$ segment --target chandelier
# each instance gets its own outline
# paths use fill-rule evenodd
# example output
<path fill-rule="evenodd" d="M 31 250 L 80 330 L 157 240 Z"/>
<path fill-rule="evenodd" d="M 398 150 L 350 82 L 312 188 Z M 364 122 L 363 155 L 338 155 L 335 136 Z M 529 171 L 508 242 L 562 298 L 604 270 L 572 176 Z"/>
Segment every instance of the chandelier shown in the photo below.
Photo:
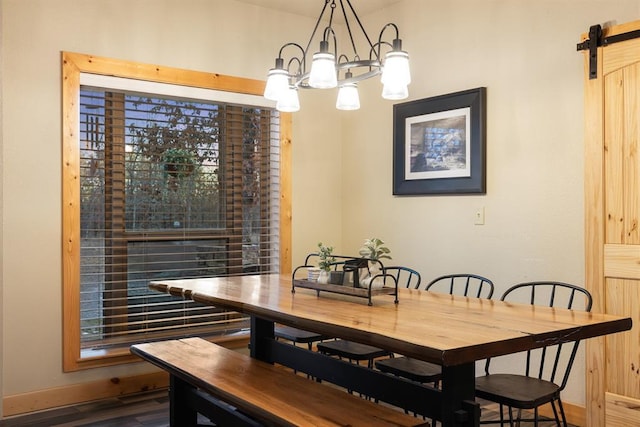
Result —
<path fill-rule="evenodd" d="M 305 48 L 294 42 L 287 43 L 282 46 L 275 61 L 275 67 L 269 70 L 264 95 L 267 99 L 276 101 L 276 109 L 283 112 L 294 112 L 300 109 L 298 89 L 314 88 L 318 89 L 339 88 L 336 104 L 336 108 L 343 110 L 355 110 L 360 108 L 357 83 L 381 74 L 382 98 L 392 100 L 405 99 L 408 95 L 408 86 L 410 82 L 409 59 L 407 52 L 402 50 L 402 42 L 396 25 L 390 22 L 383 27 L 376 43 L 372 43 L 352 5 L 350 0 L 339 0 L 340 7 L 345 23 L 352 52 L 351 56 L 342 53 L 338 56 L 338 44 L 336 34 L 332 26 L 334 15 L 337 9 L 336 0 L 325 0 L 324 5 Z M 362 33 L 368 45 L 368 54 L 363 60 L 358 53 L 352 30 L 353 22 L 349 23 L 348 12 Z M 313 54 L 309 71 L 307 55 L 325 13 L 329 14 L 328 26 L 324 28 L 319 45 L 319 51 Z M 382 40 L 383 34 L 389 27 L 395 29 L 395 37 L 390 43 Z M 284 50 L 293 50 L 294 55 L 285 63 Z M 384 62 L 381 55 L 384 51 Z"/>

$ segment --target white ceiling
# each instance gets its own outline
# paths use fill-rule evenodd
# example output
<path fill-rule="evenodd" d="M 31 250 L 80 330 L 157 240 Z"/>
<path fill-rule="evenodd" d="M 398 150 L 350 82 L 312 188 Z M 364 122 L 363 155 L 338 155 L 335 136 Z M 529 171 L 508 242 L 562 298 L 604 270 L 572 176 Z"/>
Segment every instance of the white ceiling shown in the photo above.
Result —
<path fill-rule="evenodd" d="M 242 2 L 256 5 L 268 8 L 292 13 L 309 17 L 317 18 L 326 0 L 237 0 Z M 351 0 L 354 9 L 361 18 L 367 14 L 401 1 L 402 0 Z M 335 0 L 338 10 L 339 8 L 339 0 Z M 338 20 L 341 14 L 336 14 L 336 20 Z"/>

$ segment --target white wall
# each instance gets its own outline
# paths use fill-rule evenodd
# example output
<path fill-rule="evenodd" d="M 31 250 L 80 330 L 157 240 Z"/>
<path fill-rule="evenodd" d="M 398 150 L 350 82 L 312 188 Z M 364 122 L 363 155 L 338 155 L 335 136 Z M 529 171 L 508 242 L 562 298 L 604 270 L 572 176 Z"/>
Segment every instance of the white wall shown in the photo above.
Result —
<path fill-rule="evenodd" d="M 378 82 L 362 83 L 362 110 L 338 113 L 333 107 L 335 94 L 313 91 L 302 94 L 302 110 L 294 115 L 293 170 L 293 236 L 294 266 L 320 241 L 334 245 L 340 253 L 355 253 L 363 239 L 374 235 L 386 239 L 397 262 L 417 267 L 426 278 L 450 271 L 470 270 L 493 277 L 501 291 L 510 283 L 529 279 L 550 278 L 579 283 L 583 280 L 582 55 L 575 52 L 575 44 L 591 24 L 615 20 L 621 23 L 638 18 L 638 0 L 552 0 L 534 2 L 498 0 L 405 1 L 365 18 L 365 24 L 375 36 L 385 22 L 396 21 L 412 60 L 411 100 L 481 86 L 488 87 L 488 193 L 484 196 L 393 197 L 391 193 L 392 103 L 380 99 Z M 305 42 L 315 19 L 296 17 L 228 0 L 2 0 L 1 92 L 2 194 L 2 394 L 6 396 L 98 379 L 129 375 L 146 370 L 145 365 L 111 367 L 67 374 L 62 373 L 60 150 L 60 54 L 62 50 L 253 78 L 264 78 L 282 44 L 291 40 Z M 582 404 L 582 385 L 579 378 L 565 400 Z M 486 208 L 486 226 L 473 226 L 473 212 L 479 205 Z"/>

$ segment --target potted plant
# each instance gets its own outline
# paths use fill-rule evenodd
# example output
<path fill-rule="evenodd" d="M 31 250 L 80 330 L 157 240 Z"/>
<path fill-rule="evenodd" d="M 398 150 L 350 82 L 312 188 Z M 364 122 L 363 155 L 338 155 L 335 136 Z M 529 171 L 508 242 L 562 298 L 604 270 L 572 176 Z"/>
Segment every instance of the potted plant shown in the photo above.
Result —
<path fill-rule="evenodd" d="M 331 246 L 325 246 L 319 241 L 318 246 L 319 263 L 318 266 L 320 269 L 320 273 L 318 277 L 318 283 L 328 283 L 329 277 L 329 272 L 331 271 L 332 265 L 335 261 L 335 258 L 332 253 L 334 248 Z"/>
<path fill-rule="evenodd" d="M 362 256 L 371 260 L 392 259 L 390 255 L 390 248 L 386 247 L 384 241 L 378 238 L 365 239 L 363 246 L 360 248 L 359 253 Z"/>
<path fill-rule="evenodd" d="M 392 259 L 390 255 L 390 250 L 381 239 L 376 238 L 365 239 L 363 246 L 359 249 L 359 254 L 363 257 L 368 259 L 368 269 L 360 272 L 360 286 L 367 288 L 379 288 L 384 286 L 384 281 L 382 276 L 374 280 L 374 277 L 382 273 L 381 268 L 382 264 L 378 260 L 385 259 Z"/>

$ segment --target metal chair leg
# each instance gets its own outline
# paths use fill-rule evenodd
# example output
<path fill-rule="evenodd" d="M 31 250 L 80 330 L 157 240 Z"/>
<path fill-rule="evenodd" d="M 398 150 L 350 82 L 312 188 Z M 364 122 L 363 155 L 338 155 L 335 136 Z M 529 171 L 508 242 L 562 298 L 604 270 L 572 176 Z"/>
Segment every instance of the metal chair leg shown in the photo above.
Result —
<path fill-rule="evenodd" d="M 568 424 L 567 423 L 566 417 L 562 403 L 562 402 L 559 396 L 558 399 L 558 404 L 560 411 L 560 412 L 562 419 L 562 425 L 565 427 L 567 427 Z"/>

